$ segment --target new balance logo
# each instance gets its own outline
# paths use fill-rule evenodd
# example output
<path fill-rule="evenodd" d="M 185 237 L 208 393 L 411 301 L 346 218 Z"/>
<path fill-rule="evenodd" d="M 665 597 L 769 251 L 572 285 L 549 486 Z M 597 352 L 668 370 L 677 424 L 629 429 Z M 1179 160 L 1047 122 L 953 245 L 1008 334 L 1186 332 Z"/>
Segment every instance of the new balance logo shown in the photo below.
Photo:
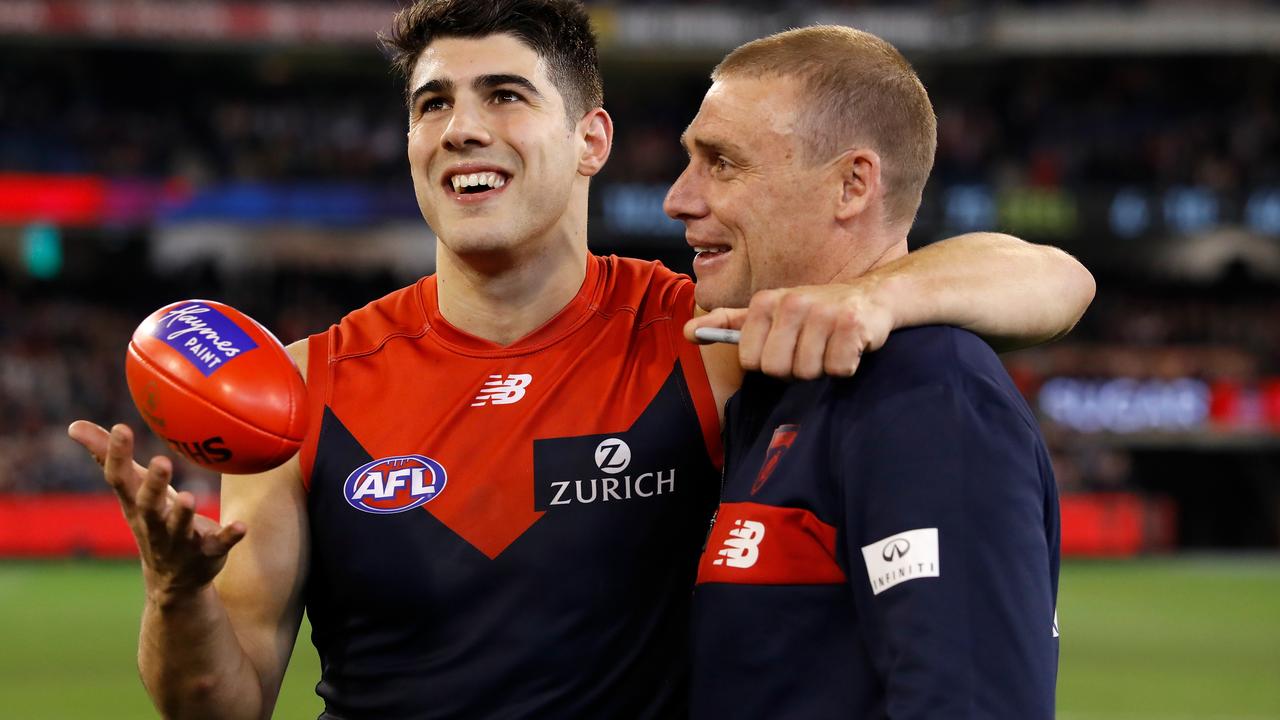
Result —
<path fill-rule="evenodd" d="M 721 557 L 713 561 L 713 565 L 726 565 L 736 568 L 749 568 L 755 565 L 759 557 L 759 545 L 765 535 L 765 527 L 761 522 L 740 519 L 735 521 L 735 527 L 728 532 L 730 537 L 725 540 L 724 547 L 717 552 Z"/>
<path fill-rule="evenodd" d="M 521 400 L 525 395 L 532 378 L 531 374 L 512 374 L 510 375 L 490 375 L 488 381 L 483 385 L 471 406 L 476 407 L 490 404 L 495 405 L 513 404 Z"/>

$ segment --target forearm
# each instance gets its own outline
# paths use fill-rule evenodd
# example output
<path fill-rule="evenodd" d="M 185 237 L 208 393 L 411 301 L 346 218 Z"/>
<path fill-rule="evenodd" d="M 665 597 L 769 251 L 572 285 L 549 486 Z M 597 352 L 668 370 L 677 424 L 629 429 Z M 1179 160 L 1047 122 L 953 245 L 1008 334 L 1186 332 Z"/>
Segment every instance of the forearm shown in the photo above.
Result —
<path fill-rule="evenodd" d="M 1058 248 L 1027 243 L 1011 236 L 994 233 L 971 233 L 935 243 L 871 271 L 863 279 L 875 283 L 884 305 L 892 310 L 894 328 L 933 324 L 955 325 L 975 332 L 998 350 L 1010 350 L 1042 343 L 1065 335 L 1078 321 L 1093 298 L 1095 287 L 1093 277 L 1079 262 Z"/>
<path fill-rule="evenodd" d="M 191 594 L 167 595 L 149 590 L 143 613 L 138 662 L 143 682 L 157 707 L 166 718 L 258 718 L 265 715 L 262 683 L 253 665 L 241 646 L 223 604 L 211 585 Z"/>

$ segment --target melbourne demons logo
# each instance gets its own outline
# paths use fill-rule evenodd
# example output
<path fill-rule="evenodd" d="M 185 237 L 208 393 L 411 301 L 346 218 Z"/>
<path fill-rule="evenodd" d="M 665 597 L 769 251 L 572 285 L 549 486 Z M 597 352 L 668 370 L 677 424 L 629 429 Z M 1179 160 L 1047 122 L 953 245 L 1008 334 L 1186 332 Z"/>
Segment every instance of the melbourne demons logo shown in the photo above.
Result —
<path fill-rule="evenodd" d="M 764 462 L 750 490 L 750 495 L 755 495 L 767 481 L 774 471 L 782 457 L 794 442 L 800 426 L 796 424 L 785 424 L 777 427 L 774 432 L 767 450 Z"/>
<path fill-rule="evenodd" d="M 371 461 L 352 472 L 344 483 L 344 496 L 352 507 L 362 511 L 377 514 L 389 514 L 403 512 L 420 506 L 436 498 L 444 490 L 447 480 L 447 473 L 441 464 L 430 458 L 417 454 L 383 458 Z"/>

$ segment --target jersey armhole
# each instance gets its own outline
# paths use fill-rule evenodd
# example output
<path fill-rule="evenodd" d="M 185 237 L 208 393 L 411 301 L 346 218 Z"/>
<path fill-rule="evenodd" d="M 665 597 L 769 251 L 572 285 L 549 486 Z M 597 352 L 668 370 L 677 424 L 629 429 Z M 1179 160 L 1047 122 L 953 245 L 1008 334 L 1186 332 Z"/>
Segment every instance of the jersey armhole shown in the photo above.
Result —
<path fill-rule="evenodd" d="M 683 327 L 694 315 L 694 283 L 684 278 L 676 292 L 676 297 L 671 309 L 671 315 L 669 339 L 672 343 L 690 393 L 694 409 L 699 421 L 708 455 L 718 471 L 722 469 L 724 459 L 719 413 L 700 347 L 686 339 L 683 334 Z"/>
<path fill-rule="evenodd" d="M 299 452 L 299 459 L 304 489 L 309 493 L 313 468 L 323 421 L 324 411 L 329 399 L 330 381 L 329 345 L 331 338 L 331 331 L 311 335 L 308 339 L 308 362 L 306 379 L 309 421 L 307 436 Z"/>

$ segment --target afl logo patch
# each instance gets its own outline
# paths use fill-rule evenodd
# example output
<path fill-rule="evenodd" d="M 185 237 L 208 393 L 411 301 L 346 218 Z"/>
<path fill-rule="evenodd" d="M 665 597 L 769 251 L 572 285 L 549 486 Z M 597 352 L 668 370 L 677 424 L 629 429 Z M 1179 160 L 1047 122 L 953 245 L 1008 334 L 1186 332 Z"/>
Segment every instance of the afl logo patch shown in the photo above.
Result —
<path fill-rule="evenodd" d="M 345 499 L 353 507 L 362 511 L 377 514 L 389 514 L 403 512 L 420 506 L 434 499 L 444 490 L 447 480 L 446 472 L 442 465 L 431 458 L 415 454 L 376 459 L 351 472 L 343 486 Z"/>

